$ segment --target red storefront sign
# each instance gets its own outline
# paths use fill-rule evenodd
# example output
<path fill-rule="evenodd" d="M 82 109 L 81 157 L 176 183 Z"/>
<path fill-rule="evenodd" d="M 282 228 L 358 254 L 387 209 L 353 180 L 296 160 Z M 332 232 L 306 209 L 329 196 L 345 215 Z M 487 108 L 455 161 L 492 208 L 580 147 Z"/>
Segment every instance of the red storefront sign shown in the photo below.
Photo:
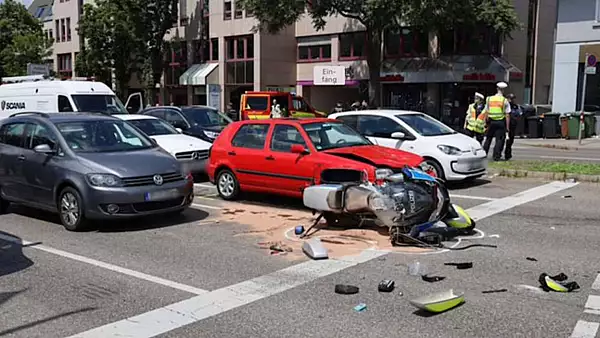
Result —
<path fill-rule="evenodd" d="M 489 73 L 473 73 L 471 74 L 467 74 L 463 75 L 463 81 L 496 81 L 496 75 Z"/>
<path fill-rule="evenodd" d="M 388 76 L 381 77 L 380 80 L 382 82 L 404 82 L 404 77 L 401 75 L 386 75 Z"/>
<path fill-rule="evenodd" d="M 523 73 L 521 72 L 510 72 L 509 76 L 510 80 L 522 80 L 523 78 Z"/>

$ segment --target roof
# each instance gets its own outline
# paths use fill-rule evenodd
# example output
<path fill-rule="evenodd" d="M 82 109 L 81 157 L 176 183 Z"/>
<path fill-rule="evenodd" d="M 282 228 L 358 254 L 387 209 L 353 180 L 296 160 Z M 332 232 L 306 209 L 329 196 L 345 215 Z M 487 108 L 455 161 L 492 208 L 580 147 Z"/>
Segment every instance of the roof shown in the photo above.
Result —
<path fill-rule="evenodd" d="M 69 122 L 83 121 L 104 120 L 113 120 L 116 118 L 111 115 L 109 115 L 98 113 L 94 113 L 77 112 L 73 113 L 52 113 L 48 114 L 48 119 L 54 123 Z"/>
<path fill-rule="evenodd" d="M 57 81 L 44 80 L 40 81 L 4 84 L 0 87 L 0 91 L 5 90 L 11 91 L 18 90 L 25 90 L 33 88 L 38 89 L 52 89 L 59 88 L 64 91 L 75 94 L 89 94 L 110 95 L 114 95 L 111 89 L 102 82 L 84 81 Z"/>
<path fill-rule="evenodd" d="M 382 109 L 378 110 L 367 110 L 351 111 L 347 111 L 331 114 L 336 116 L 345 115 L 353 115 L 366 114 L 370 115 L 389 116 L 401 115 L 418 114 L 423 114 L 422 112 L 414 111 L 403 110 L 387 109 Z"/>
<path fill-rule="evenodd" d="M 334 122 L 339 123 L 340 121 L 334 119 L 324 118 L 300 118 L 302 119 L 296 118 L 273 118 L 275 119 L 252 120 L 244 120 L 240 122 L 244 124 L 257 123 L 264 123 L 264 124 L 276 122 L 290 122 L 294 124 L 299 124 L 301 125 L 313 123 L 317 123 Z"/>
<path fill-rule="evenodd" d="M 28 12 L 33 16 L 38 19 L 42 21 L 47 21 L 52 19 L 52 7 L 55 0 L 35 0 L 28 6 Z"/>
<path fill-rule="evenodd" d="M 113 116 L 127 121 L 131 120 L 140 119 L 158 119 L 155 117 L 150 115 L 134 114 L 115 114 L 111 116 Z"/>

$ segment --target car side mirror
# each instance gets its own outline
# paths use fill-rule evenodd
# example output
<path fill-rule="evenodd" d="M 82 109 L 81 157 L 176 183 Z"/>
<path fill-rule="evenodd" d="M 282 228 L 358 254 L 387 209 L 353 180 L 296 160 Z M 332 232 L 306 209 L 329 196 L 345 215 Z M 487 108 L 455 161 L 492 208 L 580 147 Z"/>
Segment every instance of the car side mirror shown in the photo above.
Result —
<path fill-rule="evenodd" d="M 57 153 L 56 152 L 56 151 L 49 146 L 51 145 L 46 144 L 42 144 L 37 146 L 32 149 L 37 153 L 48 154 L 48 155 Z"/>
<path fill-rule="evenodd" d="M 158 145 L 158 143 L 154 138 L 150 138 L 151 142 L 155 145 Z"/>
<path fill-rule="evenodd" d="M 293 144 L 292 146 L 291 144 L 291 149 L 290 149 L 292 153 L 302 155 L 307 154 L 309 153 L 307 149 L 303 146 L 299 144 Z"/>
<path fill-rule="evenodd" d="M 180 133 L 182 133 L 184 131 L 180 128 L 174 128 Z"/>
<path fill-rule="evenodd" d="M 402 132 L 395 132 L 391 134 L 391 138 L 398 139 L 404 139 L 406 138 L 406 134 Z"/>

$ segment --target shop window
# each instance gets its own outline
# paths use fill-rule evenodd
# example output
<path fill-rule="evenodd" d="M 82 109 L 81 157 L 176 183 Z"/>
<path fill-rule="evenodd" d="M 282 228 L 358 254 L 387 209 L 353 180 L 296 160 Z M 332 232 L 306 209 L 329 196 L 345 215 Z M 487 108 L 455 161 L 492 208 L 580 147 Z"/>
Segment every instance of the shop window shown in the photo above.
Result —
<path fill-rule="evenodd" d="M 418 56 L 425 56 L 428 52 L 428 38 L 427 33 L 407 28 L 403 28 L 396 30 L 389 30 L 384 33 L 384 41 L 385 55 L 389 57 Z"/>
<path fill-rule="evenodd" d="M 232 62 L 226 62 L 226 84 L 245 85 L 250 85 L 254 83 L 254 76 L 253 78 L 254 71 L 253 67 L 254 67 L 253 61 L 236 61 Z"/>
<path fill-rule="evenodd" d="M 298 46 L 298 61 L 303 62 L 320 62 L 331 61 L 331 44 L 322 44 L 324 45 L 302 46 L 304 45 Z"/>
<path fill-rule="evenodd" d="M 367 41 L 365 32 L 356 32 L 354 33 L 343 34 L 339 36 L 340 51 L 339 55 L 341 59 L 361 59 L 366 57 L 366 51 Z"/>
<path fill-rule="evenodd" d="M 232 2 L 230 1 L 225 1 L 224 4 L 224 10 L 223 15 L 224 15 L 223 19 L 226 20 L 231 20 L 232 18 Z"/>

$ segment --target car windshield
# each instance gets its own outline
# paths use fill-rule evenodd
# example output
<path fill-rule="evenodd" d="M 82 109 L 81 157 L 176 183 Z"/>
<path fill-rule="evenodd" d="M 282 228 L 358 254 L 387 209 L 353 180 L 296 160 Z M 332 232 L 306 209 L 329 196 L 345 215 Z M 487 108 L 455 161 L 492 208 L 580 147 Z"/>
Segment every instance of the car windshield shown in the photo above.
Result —
<path fill-rule="evenodd" d="M 215 109 L 210 108 L 206 107 L 190 107 L 188 108 L 183 108 L 182 112 L 185 116 L 192 124 L 196 126 L 207 127 L 214 127 L 225 126 L 232 122 L 234 122 L 224 114 Z"/>
<path fill-rule="evenodd" d="M 437 136 L 455 134 L 456 131 L 437 120 L 427 115 L 421 114 L 400 114 L 395 116 L 401 120 L 413 129 L 418 133 L 423 136 Z"/>
<path fill-rule="evenodd" d="M 83 112 L 97 112 L 109 114 L 128 114 L 128 112 L 125 108 L 121 101 L 114 95 L 104 95 L 82 94 L 71 95 L 78 111 Z"/>
<path fill-rule="evenodd" d="M 57 123 L 57 127 L 60 132 L 71 149 L 76 152 L 109 152 L 132 151 L 153 148 L 155 146 L 150 139 L 131 125 L 124 121 L 102 120 L 89 120 L 83 121 Z"/>
<path fill-rule="evenodd" d="M 146 135 L 152 136 L 178 134 L 178 131 L 169 124 L 163 120 L 159 119 L 139 119 L 135 120 L 128 120 L 128 122 L 144 132 Z"/>
<path fill-rule="evenodd" d="M 337 148 L 342 148 L 356 146 L 371 145 L 372 143 L 350 127 L 342 123 L 328 122 L 319 122 L 315 123 L 303 124 L 303 129 L 305 130 L 314 146 L 319 151 Z"/>

